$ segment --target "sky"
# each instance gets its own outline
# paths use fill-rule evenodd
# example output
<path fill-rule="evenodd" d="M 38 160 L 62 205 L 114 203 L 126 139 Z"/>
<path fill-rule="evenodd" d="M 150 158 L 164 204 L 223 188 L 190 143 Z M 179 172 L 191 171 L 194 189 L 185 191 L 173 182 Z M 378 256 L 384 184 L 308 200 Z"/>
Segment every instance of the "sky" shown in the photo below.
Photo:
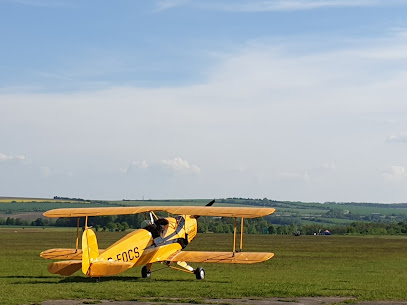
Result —
<path fill-rule="evenodd" d="M 324 202 L 407 202 L 407 1 L 398 0 L 205 0 L 102 1 L 38 0 L 0 0 L 0 196 L 50 197 L 61 196 L 111 200 L 132 199 L 176 199 L 241 197 Z"/>

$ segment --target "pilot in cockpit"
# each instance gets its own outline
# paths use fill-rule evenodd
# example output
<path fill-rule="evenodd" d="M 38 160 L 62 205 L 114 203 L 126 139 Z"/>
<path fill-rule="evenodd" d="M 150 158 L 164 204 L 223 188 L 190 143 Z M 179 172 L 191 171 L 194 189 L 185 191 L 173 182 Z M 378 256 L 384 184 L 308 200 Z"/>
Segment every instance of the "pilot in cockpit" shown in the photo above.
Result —
<path fill-rule="evenodd" d="M 164 233 L 168 228 L 169 224 L 168 220 L 164 218 L 159 218 L 161 219 L 157 219 L 153 224 L 148 224 L 148 225 L 143 228 L 151 233 L 154 239 L 158 237 Z"/>

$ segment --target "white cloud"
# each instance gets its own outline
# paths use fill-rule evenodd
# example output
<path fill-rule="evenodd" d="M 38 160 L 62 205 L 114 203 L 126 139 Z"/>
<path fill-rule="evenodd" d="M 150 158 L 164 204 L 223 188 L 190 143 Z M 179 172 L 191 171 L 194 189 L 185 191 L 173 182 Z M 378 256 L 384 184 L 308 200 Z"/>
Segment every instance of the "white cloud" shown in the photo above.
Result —
<path fill-rule="evenodd" d="M 308 182 L 310 178 L 309 177 L 308 173 L 305 171 L 301 172 L 283 172 L 279 175 L 284 179 L 298 181 Z"/>
<path fill-rule="evenodd" d="M 40 172 L 42 177 L 45 178 L 54 177 L 52 178 L 59 177 L 72 177 L 73 175 L 73 173 L 68 171 L 56 170 L 48 166 L 40 166 L 39 169 Z"/>
<path fill-rule="evenodd" d="M 226 11 L 235 12 L 245 12 L 249 13 L 262 12 L 287 11 L 291 11 L 308 10 L 326 8 L 336 8 L 359 7 L 405 6 L 407 4 L 400 0 L 261 0 L 225 1 L 200 1 L 194 2 L 186 0 L 170 0 L 166 1 L 159 1 L 157 4 L 157 10 L 162 10 L 187 5 L 201 9 Z"/>
<path fill-rule="evenodd" d="M 161 11 L 174 8 L 180 6 L 182 6 L 190 2 L 190 0 L 165 0 L 163 1 L 159 1 L 156 5 L 156 9 L 157 11 Z"/>
<path fill-rule="evenodd" d="M 397 135 L 391 135 L 386 138 L 386 142 L 389 143 L 407 143 L 407 134 L 399 134 Z"/>
<path fill-rule="evenodd" d="M 2 0 L 4 1 L 21 5 L 50 8 L 69 7 L 67 6 L 71 7 L 73 3 L 69 3 L 63 0 Z"/>
<path fill-rule="evenodd" d="M 189 162 L 183 159 L 178 157 L 171 160 L 162 160 L 161 163 L 162 164 L 166 167 L 171 169 L 178 175 L 189 175 L 194 174 L 192 175 L 200 174 L 200 169 L 198 166 L 194 165 L 190 165 Z"/>
<path fill-rule="evenodd" d="M 121 169 L 121 174 L 119 179 L 121 192 L 120 196 L 124 198 L 162 198 L 166 199 L 171 198 L 192 198 L 199 197 L 197 194 L 197 184 L 200 184 L 200 168 L 196 165 L 191 164 L 183 158 L 177 157 L 178 158 L 158 161 L 132 161 L 125 169 Z"/>
<path fill-rule="evenodd" d="M 325 179 L 331 174 L 336 171 L 336 165 L 333 163 L 325 163 L 321 165 L 316 167 L 312 167 L 305 170 L 297 171 L 286 171 L 281 173 L 280 176 L 284 179 L 296 181 L 301 181 L 309 183 L 311 182 L 315 182 L 321 179 Z"/>
<path fill-rule="evenodd" d="M 381 56 L 377 53 L 396 54 L 400 46 L 407 44 L 402 37 L 395 36 L 388 39 L 384 47 L 381 41 L 347 45 L 340 49 L 310 52 L 299 55 L 297 51 L 306 48 L 300 44 L 248 43 L 236 52 L 217 58 L 219 64 L 212 66 L 206 80 L 198 84 L 188 86 L 151 88 L 117 87 L 101 91 L 52 94 L 1 94 L 2 117 L 0 130 L 11 130 L 12 134 L 0 133 L 0 142 L 7 151 L 28 151 L 36 161 L 34 165 L 49 164 L 50 168 L 63 172 L 75 172 L 77 179 L 65 179 L 63 187 L 87 194 L 92 188 L 94 196 L 75 193 L 77 197 L 110 198 L 116 195 L 131 198 L 148 194 L 150 198 L 220 197 L 229 196 L 244 196 L 323 201 L 403 201 L 407 196 L 407 188 L 387 189 L 382 179 L 395 180 L 405 175 L 403 166 L 397 166 L 383 173 L 371 170 L 387 167 L 390 159 L 393 164 L 406 164 L 405 154 L 395 145 L 387 145 L 383 142 L 405 141 L 403 134 L 390 136 L 396 130 L 407 130 L 405 92 L 407 80 L 405 61 L 401 56 Z M 5 184 L 13 190 L 13 185 L 6 179 L 12 172 L 0 171 Z M 47 192 L 46 186 L 37 186 L 37 191 Z M 2 154 L 0 160 L 14 157 Z M 247 172 L 236 172 L 240 168 L 246 168 Z M 184 156 L 175 158 L 167 158 L 162 156 Z M 126 164 L 120 174 L 117 169 Z M 324 165 L 324 160 L 335 160 Z"/>
<path fill-rule="evenodd" d="M 27 158 L 23 155 L 8 155 L 1 153 L 0 154 L 0 162 L 12 161 L 13 160 L 18 160 L 22 161 L 26 159 Z"/>
<path fill-rule="evenodd" d="M 397 28 L 393 28 L 393 32 L 395 35 L 405 39 L 407 38 L 407 28 L 403 27 L 395 27 Z"/>
<path fill-rule="evenodd" d="M 406 170 L 404 166 L 394 165 L 392 165 L 390 170 L 386 171 L 385 171 L 382 173 L 385 179 L 389 181 L 396 182 L 397 182 L 401 181 L 405 179 L 407 175 L 406 174 Z"/>
<path fill-rule="evenodd" d="M 122 168 L 119 170 L 123 173 L 127 173 L 136 170 L 145 170 L 149 168 L 149 164 L 144 160 L 140 161 L 132 161 L 126 168 Z"/>
<path fill-rule="evenodd" d="M 50 177 L 53 173 L 52 169 L 49 167 L 45 166 L 41 166 L 40 169 L 41 175 L 46 178 Z"/>
<path fill-rule="evenodd" d="M 160 176 L 165 175 L 174 175 L 178 176 L 191 175 L 196 175 L 200 174 L 200 168 L 196 165 L 192 165 L 187 161 L 177 156 L 176 158 L 168 160 L 162 160 L 158 162 L 151 163 L 147 163 L 145 160 L 141 161 L 133 161 L 125 168 L 119 170 L 123 173 L 132 173 L 154 175 Z"/>
<path fill-rule="evenodd" d="M 330 7 L 361 7 L 368 6 L 385 5 L 386 1 L 360 0 L 327 0 L 323 1 L 317 0 L 286 0 L 282 1 L 276 0 L 269 1 L 248 1 L 245 3 L 237 4 L 233 6 L 225 6 L 225 9 L 236 10 L 234 11 L 253 12 L 276 11 L 287 11 L 302 10 L 306 10 Z"/>
<path fill-rule="evenodd" d="M 336 167 L 335 163 L 331 162 L 332 163 L 325 163 L 319 166 L 312 168 L 308 169 L 307 172 L 310 176 L 315 177 L 317 176 L 322 177 L 320 176 L 324 177 L 328 174 L 330 174 L 336 171 Z"/>

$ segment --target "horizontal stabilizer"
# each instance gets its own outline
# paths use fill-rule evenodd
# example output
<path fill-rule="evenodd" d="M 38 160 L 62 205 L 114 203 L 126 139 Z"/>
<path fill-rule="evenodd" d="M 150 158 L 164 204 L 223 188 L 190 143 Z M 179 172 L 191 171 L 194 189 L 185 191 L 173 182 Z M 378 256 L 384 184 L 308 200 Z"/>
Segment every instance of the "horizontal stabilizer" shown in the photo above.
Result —
<path fill-rule="evenodd" d="M 52 263 L 48 265 L 48 270 L 50 273 L 57 274 L 64 276 L 69 276 L 81 269 L 82 264 L 82 260 L 71 260 L 67 261 L 61 261 Z"/>
<path fill-rule="evenodd" d="M 176 253 L 167 259 L 169 261 L 182 261 L 202 263 L 217 263 L 240 264 L 249 264 L 262 262 L 271 259 L 274 255 L 274 253 L 254 252 L 239 252 L 235 253 L 231 252 L 211 252 L 189 251 L 181 251 Z"/>
<path fill-rule="evenodd" d="M 94 261 L 91 265 L 89 269 L 87 274 L 91 277 L 95 277 L 110 276 L 118 274 L 132 267 L 133 267 L 134 264 L 130 262 L 107 261 L 106 261 Z"/>

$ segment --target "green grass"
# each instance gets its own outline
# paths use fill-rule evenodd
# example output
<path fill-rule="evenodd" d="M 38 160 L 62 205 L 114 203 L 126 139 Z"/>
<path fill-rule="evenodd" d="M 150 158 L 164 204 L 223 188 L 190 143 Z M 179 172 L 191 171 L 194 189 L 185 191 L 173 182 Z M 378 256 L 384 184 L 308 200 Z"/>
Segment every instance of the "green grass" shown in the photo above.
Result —
<path fill-rule="evenodd" d="M 337 236 L 303 236 L 299 237 L 287 236 L 251 235 L 245 236 L 245 251 L 270 251 L 275 253 L 275 258 L 265 263 L 250 265 L 199 264 L 206 269 L 206 279 L 202 281 L 195 280 L 193 275 L 168 269 L 153 273 L 150 280 L 140 278 L 140 267 L 127 271 L 120 276 L 104 278 L 98 283 L 77 273 L 72 277 L 65 278 L 47 273 L 48 262 L 38 256 L 41 251 L 52 247 L 73 247 L 75 242 L 75 230 L 57 229 L 0 229 L 0 304 L 26 304 L 51 299 L 85 299 L 135 300 L 146 297 L 169 298 L 189 298 L 196 299 L 210 297 L 221 298 L 266 297 L 333 296 L 355 297 L 359 300 L 407 300 L 407 271 L 407 237 L 359 237 Z M 200 234 L 187 249 L 198 250 L 231 251 L 232 235 L 222 234 Z M 100 248 L 106 247 L 125 234 L 119 232 L 97 232 Z M 162 265 L 157 264 L 152 270 L 161 269 Z"/>

